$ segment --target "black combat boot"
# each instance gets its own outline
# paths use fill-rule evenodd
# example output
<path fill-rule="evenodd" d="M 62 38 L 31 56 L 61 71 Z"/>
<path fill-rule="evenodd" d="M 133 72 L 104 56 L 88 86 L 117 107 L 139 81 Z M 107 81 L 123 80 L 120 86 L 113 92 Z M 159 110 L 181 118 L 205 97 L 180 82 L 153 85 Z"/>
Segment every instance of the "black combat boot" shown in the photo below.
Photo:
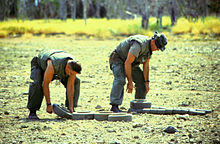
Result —
<path fill-rule="evenodd" d="M 118 105 L 116 105 L 120 113 L 121 112 L 123 112 L 119 109 Z"/>
<path fill-rule="evenodd" d="M 118 105 L 112 105 L 112 108 L 109 110 L 114 112 L 117 113 L 122 111 L 118 108 Z"/>
<path fill-rule="evenodd" d="M 36 113 L 36 110 L 30 110 L 30 112 L 28 118 L 28 119 L 35 120 L 39 120 L 39 118 Z"/>

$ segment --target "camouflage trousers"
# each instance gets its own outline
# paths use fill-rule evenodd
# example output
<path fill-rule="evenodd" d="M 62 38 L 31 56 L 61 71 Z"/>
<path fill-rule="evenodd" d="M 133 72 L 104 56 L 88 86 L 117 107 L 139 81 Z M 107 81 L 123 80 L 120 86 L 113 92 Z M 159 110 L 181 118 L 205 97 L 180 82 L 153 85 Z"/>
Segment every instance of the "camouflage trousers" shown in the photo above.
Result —
<path fill-rule="evenodd" d="M 27 108 L 31 110 L 39 110 L 41 106 L 43 100 L 43 96 L 44 97 L 42 84 L 43 80 L 44 72 L 39 66 L 37 62 L 38 57 L 34 57 L 31 62 L 31 73 L 30 78 L 34 81 L 29 84 L 29 94 L 28 99 Z M 77 107 L 80 91 L 80 79 L 76 77 L 74 85 L 74 89 L 73 104 L 74 107 Z M 62 79 L 60 80 L 62 84 L 63 84 L 65 88 L 67 87 L 68 77 L 64 79 Z M 68 108 L 69 104 L 67 94 L 67 90 L 66 93 L 66 99 L 65 104 Z"/>
<path fill-rule="evenodd" d="M 111 67 L 114 76 L 113 85 L 111 90 L 110 99 L 110 104 L 113 105 L 121 105 L 123 100 L 124 92 L 124 86 L 126 83 L 125 79 L 126 79 L 124 64 L 122 63 L 116 62 L 112 64 Z M 139 66 L 135 66 L 137 67 L 132 67 L 132 77 L 133 81 L 135 84 L 136 89 L 135 90 L 135 99 L 144 99 L 146 98 L 146 94 L 145 92 L 146 90 L 144 80 L 143 72 L 140 68 Z"/>

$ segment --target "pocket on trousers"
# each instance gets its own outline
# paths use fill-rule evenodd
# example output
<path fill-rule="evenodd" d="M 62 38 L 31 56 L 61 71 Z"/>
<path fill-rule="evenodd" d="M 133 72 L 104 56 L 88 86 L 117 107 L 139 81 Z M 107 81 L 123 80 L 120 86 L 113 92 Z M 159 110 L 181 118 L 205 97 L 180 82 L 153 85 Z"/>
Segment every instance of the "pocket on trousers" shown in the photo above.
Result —
<path fill-rule="evenodd" d="M 112 70 L 115 77 L 118 78 L 125 77 L 125 73 L 124 70 L 123 65 L 117 65 L 113 64 L 112 66 Z"/>
<path fill-rule="evenodd" d="M 31 72 L 30 78 L 36 82 L 42 82 L 43 80 L 42 70 L 41 69 L 36 67 L 32 67 Z"/>

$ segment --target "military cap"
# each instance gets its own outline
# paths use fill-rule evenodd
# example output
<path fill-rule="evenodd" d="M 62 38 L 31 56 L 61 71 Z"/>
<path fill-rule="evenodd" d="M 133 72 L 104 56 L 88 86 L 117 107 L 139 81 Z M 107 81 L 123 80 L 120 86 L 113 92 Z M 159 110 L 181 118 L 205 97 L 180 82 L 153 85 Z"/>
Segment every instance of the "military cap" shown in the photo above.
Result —
<path fill-rule="evenodd" d="M 161 49 L 159 50 L 164 51 L 165 50 L 165 46 L 167 43 L 167 39 L 165 35 L 163 34 L 158 34 L 158 32 L 155 32 L 153 39 L 155 40 L 155 43 L 158 49 Z"/>

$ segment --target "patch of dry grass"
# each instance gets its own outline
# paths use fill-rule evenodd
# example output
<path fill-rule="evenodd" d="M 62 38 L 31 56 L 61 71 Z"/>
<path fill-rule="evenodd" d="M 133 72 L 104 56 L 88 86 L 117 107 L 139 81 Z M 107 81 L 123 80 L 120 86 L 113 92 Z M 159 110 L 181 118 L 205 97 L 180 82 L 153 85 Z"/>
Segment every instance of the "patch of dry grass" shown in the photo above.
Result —
<path fill-rule="evenodd" d="M 199 34 L 210 35 L 210 34 L 219 35 L 220 33 L 220 22 L 218 18 L 214 17 L 209 17 L 205 18 L 205 21 L 199 19 L 195 22 L 189 22 L 187 19 L 183 18 L 178 19 L 176 26 L 171 27 L 170 17 L 164 15 L 163 20 L 163 24 L 161 29 L 157 24 L 155 17 L 151 17 L 149 21 L 149 26 L 148 30 L 141 28 L 141 18 L 125 20 L 117 19 L 109 19 L 111 20 L 103 19 L 92 19 L 94 18 L 87 19 L 87 23 L 86 25 L 83 19 L 78 19 L 74 21 L 72 19 L 68 19 L 65 21 L 54 19 L 42 20 L 44 19 L 38 20 L 29 20 L 21 21 L 13 19 L 6 21 L 0 22 L 0 37 L 2 38 L 11 35 L 37 34 L 41 35 L 56 34 L 61 34 L 83 36 L 96 37 L 101 39 L 110 38 L 117 36 L 127 36 L 137 34 L 149 35 L 153 35 L 153 31 L 158 31 L 168 33 L 170 29 L 173 34 L 186 34 L 201 35 Z"/>
<path fill-rule="evenodd" d="M 179 18 L 176 25 L 172 27 L 172 33 L 177 34 L 190 34 L 188 33 L 195 35 L 203 34 L 207 35 L 211 34 L 218 35 L 220 34 L 220 22 L 219 18 L 213 17 L 208 17 L 203 20 L 204 19 L 200 18 L 195 22 L 191 22 L 184 18 Z"/>

